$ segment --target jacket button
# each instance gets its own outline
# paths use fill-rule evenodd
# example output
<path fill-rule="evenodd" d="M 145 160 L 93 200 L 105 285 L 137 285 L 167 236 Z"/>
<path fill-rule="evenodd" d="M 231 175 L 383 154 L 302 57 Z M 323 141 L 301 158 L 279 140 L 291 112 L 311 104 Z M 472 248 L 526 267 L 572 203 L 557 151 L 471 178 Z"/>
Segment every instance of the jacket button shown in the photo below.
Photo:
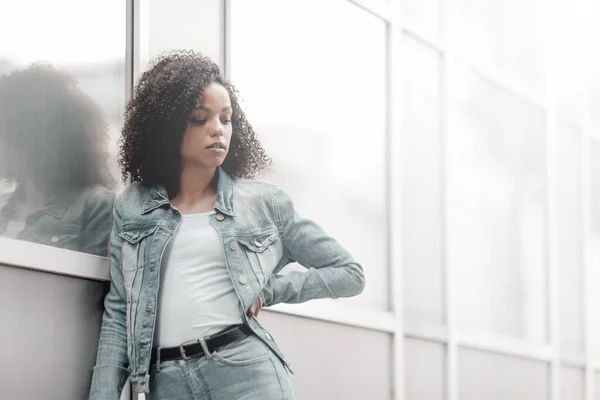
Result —
<path fill-rule="evenodd" d="M 218 214 L 217 213 L 216 218 L 218 221 L 223 221 L 225 218 L 223 214 Z"/>
<path fill-rule="evenodd" d="M 235 242 L 231 242 L 230 246 L 231 250 L 236 251 L 238 249 L 238 245 L 237 242 L 233 241 Z"/>
<path fill-rule="evenodd" d="M 136 232 L 133 236 L 133 239 L 135 239 L 139 238 L 140 234 L 140 232 Z"/>
<path fill-rule="evenodd" d="M 51 237 L 51 242 L 56 243 L 60 240 L 58 236 L 55 236 Z"/>
<path fill-rule="evenodd" d="M 263 244 L 260 242 L 256 240 L 258 239 L 254 238 L 254 244 L 258 247 L 262 247 Z"/>
<path fill-rule="evenodd" d="M 239 282 L 242 284 L 246 284 L 248 281 L 247 277 L 245 275 L 241 275 L 239 278 Z"/>

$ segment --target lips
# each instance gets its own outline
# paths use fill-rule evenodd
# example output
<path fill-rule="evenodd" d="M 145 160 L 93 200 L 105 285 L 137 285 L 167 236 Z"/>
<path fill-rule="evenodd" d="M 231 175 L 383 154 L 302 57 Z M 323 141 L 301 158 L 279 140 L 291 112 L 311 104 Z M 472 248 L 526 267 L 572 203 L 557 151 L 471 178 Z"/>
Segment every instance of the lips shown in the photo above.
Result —
<path fill-rule="evenodd" d="M 225 144 L 221 142 L 215 142 L 205 148 L 210 149 L 221 149 L 225 150 L 226 148 Z"/>

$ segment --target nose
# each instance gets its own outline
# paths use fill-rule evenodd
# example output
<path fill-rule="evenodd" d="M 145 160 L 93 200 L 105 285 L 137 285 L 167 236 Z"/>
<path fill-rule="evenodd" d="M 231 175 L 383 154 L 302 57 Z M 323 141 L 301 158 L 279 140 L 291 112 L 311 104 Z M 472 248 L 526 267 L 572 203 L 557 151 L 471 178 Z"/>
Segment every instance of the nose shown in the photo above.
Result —
<path fill-rule="evenodd" d="M 223 126 L 219 118 L 215 118 L 213 124 L 211 124 L 211 126 L 210 135 L 213 137 L 217 136 L 221 136 L 225 133 L 224 132 Z"/>

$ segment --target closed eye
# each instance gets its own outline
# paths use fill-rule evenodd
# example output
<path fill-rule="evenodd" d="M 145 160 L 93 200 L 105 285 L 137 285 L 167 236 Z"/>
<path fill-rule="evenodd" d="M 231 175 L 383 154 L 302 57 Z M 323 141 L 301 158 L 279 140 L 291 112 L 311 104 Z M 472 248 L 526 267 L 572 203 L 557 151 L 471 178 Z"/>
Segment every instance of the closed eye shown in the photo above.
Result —
<path fill-rule="evenodd" d="M 198 125 L 203 125 L 208 121 L 205 119 L 197 119 L 193 118 L 190 122 L 193 124 Z"/>

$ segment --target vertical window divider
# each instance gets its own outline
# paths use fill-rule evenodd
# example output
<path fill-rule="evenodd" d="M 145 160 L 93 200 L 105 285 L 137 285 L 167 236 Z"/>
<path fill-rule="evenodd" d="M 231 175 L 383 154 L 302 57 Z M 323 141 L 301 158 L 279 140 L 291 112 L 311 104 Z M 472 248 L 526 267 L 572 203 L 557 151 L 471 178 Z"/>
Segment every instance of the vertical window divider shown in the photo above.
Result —
<path fill-rule="evenodd" d="M 596 334 L 591 323 L 592 312 L 591 301 L 594 288 L 591 257 L 592 234 L 591 191 L 591 153 L 592 128 L 587 117 L 590 99 L 587 89 L 591 73 L 588 60 L 590 45 L 590 36 L 587 31 L 587 25 L 584 25 L 585 29 L 580 30 L 581 40 L 579 50 L 579 56 L 581 63 L 583 77 L 580 88 L 582 100 L 579 116 L 582 129 L 581 152 L 581 169 L 582 205 L 581 210 L 582 214 L 583 260 L 583 287 L 584 299 L 583 303 L 584 325 L 585 376 L 585 400 L 594 400 L 596 390 L 595 385 L 594 354 L 592 347 L 592 335 Z M 588 8 L 589 1 L 583 0 L 579 3 L 585 6 L 578 9 L 578 17 L 582 20 L 586 17 L 585 12 Z"/>
<path fill-rule="evenodd" d="M 557 195 L 558 191 L 557 164 L 558 160 L 557 151 L 558 138 L 557 133 L 556 55 L 552 33 L 553 27 L 555 0 L 546 3 L 552 12 L 546 14 L 544 34 L 545 53 L 547 101 L 545 110 L 546 118 L 545 152 L 546 156 L 546 199 L 545 210 L 547 225 L 545 241 L 547 274 L 546 287 L 547 305 L 546 314 L 548 318 L 548 341 L 552 350 L 549 373 L 550 395 L 551 400 L 559 400 L 561 396 L 561 360 L 560 349 L 561 345 L 560 322 L 560 300 L 559 271 L 557 246 L 558 242 L 558 202 Z"/>
<path fill-rule="evenodd" d="M 457 287 L 456 278 L 448 258 L 448 251 L 449 247 L 448 240 L 450 231 L 448 219 L 449 212 L 448 193 L 448 173 L 450 166 L 448 160 L 449 121 L 450 89 L 451 68 L 456 56 L 454 52 L 453 42 L 449 28 L 451 21 L 449 6 L 450 0 L 439 0 L 440 16 L 444 37 L 445 46 L 441 53 L 442 57 L 441 64 L 441 97 L 440 111 L 441 147 L 441 176 L 442 210 L 441 214 L 442 228 L 442 262 L 444 273 L 445 288 L 446 322 L 448 329 L 448 337 L 446 361 L 446 400 L 458 400 L 459 396 L 458 380 L 459 376 L 458 361 L 459 342 L 454 292 Z"/>
<path fill-rule="evenodd" d="M 388 221 L 387 230 L 388 271 L 391 278 L 390 296 L 391 304 L 395 319 L 395 327 L 393 341 L 392 389 L 394 394 L 392 398 L 400 400 L 405 398 L 404 367 L 404 290 L 403 277 L 404 273 L 403 252 L 403 220 L 402 215 L 403 205 L 402 185 L 403 179 L 401 152 L 402 147 L 401 128 L 402 93 L 402 49 L 401 0 L 394 0 L 391 7 L 391 17 L 387 25 L 387 61 L 386 65 L 388 85 L 386 96 L 387 153 L 386 158 L 387 180 L 386 189 Z"/>

